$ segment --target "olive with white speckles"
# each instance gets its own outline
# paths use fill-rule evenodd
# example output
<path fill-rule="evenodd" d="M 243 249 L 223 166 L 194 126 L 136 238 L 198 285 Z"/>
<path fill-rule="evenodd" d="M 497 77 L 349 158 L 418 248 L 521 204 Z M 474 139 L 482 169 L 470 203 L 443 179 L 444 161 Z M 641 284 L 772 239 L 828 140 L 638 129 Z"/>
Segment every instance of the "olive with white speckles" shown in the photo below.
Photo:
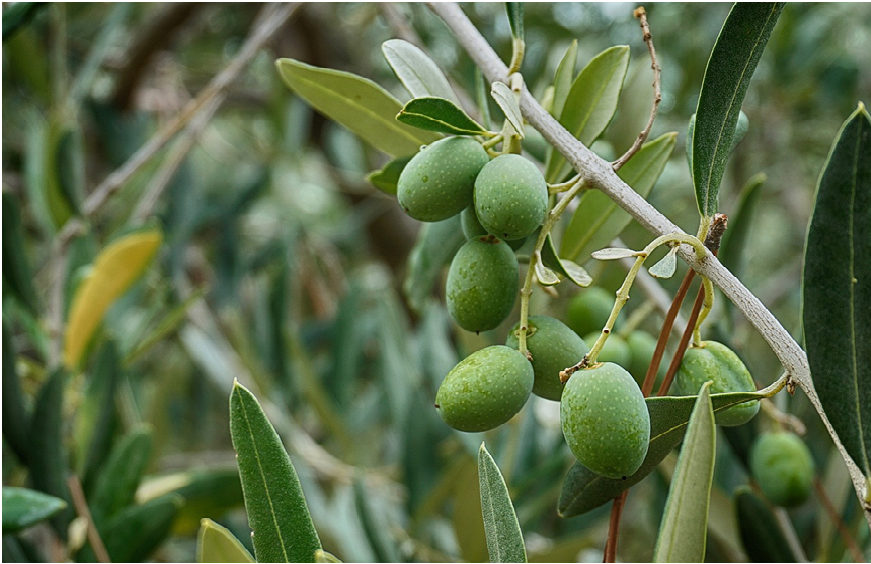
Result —
<path fill-rule="evenodd" d="M 534 374 L 532 364 L 519 351 L 500 345 L 487 347 L 472 354 L 458 364 L 450 371 L 441 385 L 436 396 L 436 407 L 444 421 L 455 429 L 466 432 L 483 432 L 494 428 L 510 420 L 527 402 L 533 386 Z"/>
<path fill-rule="evenodd" d="M 521 239 L 533 233 L 543 222 L 547 212 L 548 192 L 544 177 L 533 162 L 517 154 L 505 154 L 497 157 L 485 165 L 478 175 L 474 189 L 474 201 L 476 213 L 481 224 L 489 233 L 505 240 Z"/>
<path fill-rule="evenodd" d="M 410 160 L 400 175 L 397 187 L 397 199 L 404 211 L 416 220 L 427 222 L 441 221 L 460 213 L 473 202 L 473 189 L 475 180 L 482 168 L 490 161 L 486 151 L 476 140 L 466 137 L 449 137 L 435 142 L 425 147 Z"/>
<path fill-rule="evenodd" d="M 606 477 L 618 479 L 634 474 L 641 465 L 647 453 L 650 437 L 650 420 L 645 400 L 637 383 L 625 369 L 613 363 L 602 363 L 573 374 L 564 387 L 560 408 L 562 430 L 566 441 L 578 461 L 589 470 Z"/>
<path fill-rule="evenodd" d="M 686 351 L 672 385 L 671 390 L 675 395 L 696 395 L 706 381 L 712 381 L 711 393 L 755 392 L 757 388 L 748 370 L 738 356 L 730 349 L 721 343 L 713 341 L 703 341 L 701 347 L 692 347 Z M 734 426 L 744 424 L 755 416 L 760 407 L 757 400 L 736 405 L 716 414 L 716 423 L 725 426 Z"/>
<path fill-rule="evenodd" d="M 519 265 L 513 252 L 506 243 L 490 235 L 468 240 L 454 256 L 449 269 L 446 285 L 446 300 L 449 312 L 455 321 L 464 329 L 477 332 L 495 328 L 507 318 L 513 308 L 519 288 Z"/>
<path fill-rule="evenodd" d="M 531 316 L 528 320 L 527 348 L 532 356 L 532 363 L 535 375 L 533 393 L 547 399 L 559 401 L 564 390 L 559 377 L 560 371 L 579 362 L 589 350 L 587 344 L 573 331 L 559 320 L 546 316 Z M 514 349 L 519 349 L 519 340 L 516 333 L 519 328 L 518 322 L 509 333 L 505 344 Z"/>

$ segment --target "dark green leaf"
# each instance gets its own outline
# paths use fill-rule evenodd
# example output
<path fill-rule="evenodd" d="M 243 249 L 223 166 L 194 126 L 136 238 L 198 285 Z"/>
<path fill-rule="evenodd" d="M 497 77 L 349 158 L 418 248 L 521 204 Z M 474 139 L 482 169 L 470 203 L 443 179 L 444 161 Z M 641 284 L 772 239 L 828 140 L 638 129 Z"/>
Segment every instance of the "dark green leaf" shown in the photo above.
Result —
<path fill-rule="evenodd" d="M 439 136 L 397 122 L 394 117 L 402 108 L 402 104 L 376 83 L 351 73 L 315 67 L 292 59 L 279 59 L 276 64 L 282 78 L 290 88 L 322 114 L 344 126 L 378 149 L 394 156 L 405 156 L 415 154 L 421 146 L 438 140 Z"/>
<path fill-rule="evenodd" d="M 699 99 L 692 142 L 692 172 L 699 212 L 704 217 L 710 217 L 717 212 L 719 188 L 736 132 L 740 109 L 750 81 L 785 3 L 736 3 L 725 22 L 709 59 Z"/>
<path fill-rule="evenodd" d="M 819 180 L 815 204 L 808 231 L 803 282 L 803 323 L 808 359 L 815 388 L 828 418 L 848 453 L 866 476 L 871 477 L 871 181 L 871 120 L 864 106 L 860 106 L 842 126 Z"/>
<path fill-rule="evenodd" d="M 500 470 L 482 442 L 478 456 L 479 484 L 484 525 L 490 562 L 527 562 L 527 557 L 523 537 L 507 487 Z"/>
<path fill-rule="evenodd" d="M 745 136 L 749 128 L 749 120 L 744 112 L 740 111 L 737 123 L 736 123 L 731 147 L 729 152 L 730 154 Z M 686 146 L 687 157 L 691 174 L 693 169 L 693 158 L 692 160 L 693 149 L 692 145 L 693 141 L 695 126 L 696 114 L 694 113 L 690 118 L 687 135 Z"/>
<path fill-rule="evenodd" d="M 164 495 L 141 505 L 127 507 L 107 522 L 105 526 L 100 527 L 100 534 L 112 562 L 144 562 L 170 534 L 175 517 L 182 502 L 181 498 L 175 495 Z M 79 554 L 77 558 L 79 562 L 96 562 L 96 557 L 88 544 Z"/>
<path fill-rule="evenodd" d="M 2 329 L 2 435 L 19 460 L 26 463 L 28 459 L 28 452 L 32 446 L 29 437 L 29 415 L 24 403 L 24 398 L 16 368 L 16 355 L 11 343 L 12 335 L 4 315 Z"/>
<path fill-rule="evenodd" d="M 555 73 L 553 85 L 554 89 L 553 98 L 552 115 L 557 116 L 561 115 L 574 78 L 574 70 L 577 62 L 578 40 L 573 40 L 560 62 Z"/>
<path fill-rule="evenodd" d="M 491 117 L 488 94 L 487 84 L 480 69 L 476 68 L 475 75 L 475 90 L 476 102 L 481 115 L 481 119 L 484 127 L 488 129 L 491 127 Z"/>
<path fill-rule="evenodd" d="M 232 441 L 237 454 L 237 459 L 249 522 L 252 531 L 256 559 L 261 562 L 307 562 L 312 560 L 314 551 L 321 548 L 320 540 L 312 522 L 296 472 L 279 437 L 263 412 L 258 401 L 251 392 L 236 382 L 230 397 L 230 424 Z"/>
<path fill-rule="evenodd" d="M 707 382 L 702 386 L 687 427 L 686 434 L 672 479 L 653 556 L 653 562 L 703 562 L 706 548 L 708 514 L 716 451 L 716 428 L 710 394 L 711 383 Z"/>
<path fill-rule="evenodd" d="M 420 230 L 417 241 L 409 256 L 406 278 L 403 284 L 403 289 L 410 306 L 417 311 L 422 311 L 442 268 L 450 261 L 466 240 L 462 230 L 460 214 L 443 221 L 424 224 Z"/>
<path fill-rule="evenodd" d="M 254 559 L 248 551 L 234 535 L 229 530 L 210 519 L 206 518 L 202 520 L 197 539 L 197 563 L 254 563 Z"/>
<path fill-rule="evenodd" d="M 390 532 L 390 526 L 385 520 L 384 514 L 375 510 L 372 506 L 374 501 L 362 479 L 359 475 L 354 481 L 355 506 L 364 531 L 378 562 L 401 562 L 402 558 L 396 543 Z"/>
<path fill-rule="evenodd" d="M 150 428 L 143 428 L 129 433 L 115 446 L 97 478 L 93 494 L 89 500 L 94 521 L 98 524 L 102 524 L 126 507 L 132 505 L 138 487 L 150 459 L 152 450 L 152 433 Z"/>
<path fill-rule="evenodd" d="M 572 261 L 559 258 L 556 252 L 549 234 L 541 252 L 541 258 L 544 265 L 553 270 L 562 277 L 567 278 L 580 287 L 587 287 L 592 283 L 592 279 L 585 269 L 581 267 Z"/>
<path fill-rule="evenodd" d="M 21 214 L 21 209 L 16 198 L 5 191 L 2 196 L 2 216 L 3 220 L 2 229 L 3 236 L 2 245 L 2 272 L 4 296 L 8 290 L 34 315 L 38 315 L 39 309 L 39 304 L 33 284 L 32 272 L 27 257 Z"/>
<path fill-rule="evenodd" d="M 3 486 L 2 491 L 2 510 L 3 534 L 9 533 L 32 526 L 51 517 L 66 507 L 66 502 L 59 498 L 26 488 L 10 487 Z"/>
<path fill-rule="evenodd" d="M 750 178 L 742 189 L 740 201 L 735 211 L 729 216 L 728 227 L 724 235 L 718 257 L 720 261 L 737 277 L 741 277 L 742 257 L 747 245 L 748 238 L 753 222 L 754 213 L 761 194 L 761 188 L 768 178 L 764 173 L 760 173 Z"/>
<path fill-rule="evenodd" d="M 482 126 L 473 120 L 460 108 L 452 102 L 443 98 L 433 97 L 414 98 L 406 104 L 396 116 L 396 120 L 403 123 L 420 129 L 456 135 L 477 135 L 486 133 Z"/>
<path fill-rule="evenodd" d="M 128 353 L 124 359 L 124 365 L 129 366 L 139 358 L 150 350 L 153 346 L 171 336 L 186 319 L 189 308 L 199 301 L 207 292 L 207 288 L 201 288 L 194 291 L 183 301 L 164 314 L 163 318 L 157 326 L 146 336 Z"/>
<path fill-rule="evenodd" d="M 430 97 L 438 97 L 447 99 L 459 104 L 455 93 L 439 67 L 422 51 L 417 47 L 410 43 L 400 39 L 392 39 L 382 43 L 382 51 L 390 66 L 413 98 Z"/>
<path fill-rule="evenodd" d="M 400 157 L 389 162 L 381 169 L 369 173 L 366 177 L 368 181 L 381 191 L 392 196 L 396 194 L 399 177 L 402 171 L 411 159 L 411 157 Z"/>
<path fill-rule="evenodd" d="M 74 437 L 78 452 L 77 460 L 79 473 L 86 490 L 90 491 L 99 470 L 108 457 L 111 449 L 113 436 L 118 426 L 118 415 L 116 407 L 116 391 L 123 374 L 116 345 L 113 340 L 107 340 L 98 353 L 96 361 L 89 372 L 82 394 L 81 404 L 77 410 L 74 429 Z"/>
<path fill-rule="evenodd" d="M 203 515 L 211 515 L 216 518 L 220 518 L 229 510 L 243 506 L 244 503 L 238 468 L 207 468 L 186 472 L 172 477 L 175 488 L 170 492 L 181 497 L 184 502 L 177 515 L 173 527 L 174 533 L 182 535 L 192 534 L 198 530 Z"/>
<path fill-rule="evenodd" d="M 586 262 L 592 252 L 608 244 L 621 233 L 631 220 L 631 216 L 622 210 L 618 210 L 617 204 L 606 195 L 597 190 L 588 190 L 582 195 L 578 207 L 564 233 L 560 248 L 560 255 L 581 264 Z M 676 144 L 677 132 L 671 132 L 645 144 L 618 172 L 618 176 L 644 198 L 649 195 L 670 157 Z"/>
<path fill-rule="evenodd" d="M 17 31 L 20 27 L 27 24 L 40 9 L 49 5 L 43 2 L 16 2 L 3 9 L 2 20 L 2 38 L 4 41 Z"/>
<path fill-rule="evenodd" d="M 608 502 L 639 482 L 652 472 L 667 455 L 679 444 L 683 437 L 697 396 L 686 396 L 678 397 L 666 396 L 646 398 L 651 421 L 651 438 L 647 456 L 638 471 L 624 480 L 605 478 L 590 471 L 578 463 L 573 465 L 566 478 L 560 498 L 558 507 L 560 515 L 564 517 L 571 517 L 583 514 Z M 767 397 L 763 392 L 748 392 L 744 393 L 715 394 L 711 396 L 714 414 L 734 405 Z"/>
<path fill-rule="evenodd" d="M 506 2 L 506 10 L 512 35 L 515 39 L 524 40 L 524 7 L 522 2 Z"/>
<path fill-rule="evenodd" d="M 605 129 L 614 115 L 628 65 L 629 55 L 629 46 L 616 46 L 607 49 L 592 59 L 575 79 L 567 96 L 559 121 L 563 126 L 586 146 L 591 145 Z M 546 180 L 551 183 L 560 181 L 571 168 L 557 151 L 550 150 L 546 165 Z"/>
<path fill-rule="evenodd" d="M 803 562 L 803 556 L 795 554 L 791 548 L 769 504 L 753 492 L 750 488 L 745 486 L 737 489 L 734 495 L 738 524 L 742 541 L 751 562 Z"/>

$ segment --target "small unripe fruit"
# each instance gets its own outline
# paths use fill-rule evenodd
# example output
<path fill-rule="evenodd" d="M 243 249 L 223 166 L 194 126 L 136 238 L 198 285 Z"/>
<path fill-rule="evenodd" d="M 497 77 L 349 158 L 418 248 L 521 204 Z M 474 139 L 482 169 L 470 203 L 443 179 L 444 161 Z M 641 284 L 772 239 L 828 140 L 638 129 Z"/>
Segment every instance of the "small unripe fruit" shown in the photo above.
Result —
<path fill-rule="evenodd" d="M 582 291 L 569 301 L 566 320 L 567 325 L 575 331 L 578 335 L 583 336 L 595 331 L 601 331 L 609 317 L 615 302 L 615 295 L 599 287 L 592 287 Z"/>
<path fill-rule="evenodd" d="M 630 366 L 632 361 L 632 353 L 626 341 L 619 336 L 612 333 L 607 339 L 603 348 L 600 352 L 597 359 L 600 362 L 612 362 L 626 368 Z M 583 340 L 592 347 L 601 334 L 600 331 L 595 331 L 585 336 Z"/>
<path fill-rule="evenodd" d="M 436 406 L 444 421 L 453 428 L 466 432 L 483 432 L 494 428 L 510 420 L 527 402 L 533 386 L 534 375 L 532 365 L 519 351 L 500 345 L 488 347 L 473 353 L 453 368 L 442 383 L 436 396 Z"/>
<path fill-rule="evenodd" d="M 517 260 L 513 252 L 506 243 L 490 235 L 467 241 L 454 256 L 449 269 L 446 286 L 446 300 L 449 312 L 455 321 L 464 329 L 477 332 L 495 328 L 510 315 L 519 289 L 519 268 Z"/>
<path fill-rule="evenodd" d="M 461 216 L 462 226 L 464 234 L 467 239 L 489 235 L 487 231 L 480 223 L 478 219 L 473 205 L 463 210 Z M 512 250 L 516 251 L 522 247 L 528 239 L 528 237 L 509 241 L 505 241 Z"/>
<path fill-rule="evenodd" d="M 543 175 L 532 162 L 519 155 L 513 154 L 505 154 L 497 157 L 485 165 L 475 181 L 474 200 L 477 216 L 482 226 L 491 234 L 505 240 L 514 240 L 524 238 L 533 232 L 543 223 L 547 210 L 548 190 Z"/>
<path fill-rule="evenodd" d="M 626 370 L 612 363 L 604 363 L 574 373 L 565 385 L 561 402 L 561 421 L 563 434 L 572 452 L 581 464 L 593 472 L 609 478 L 620 479 L 634 474 L 641 465 L 647 453 L 650 437 L 650 418 L 642 393 L 636 382 Z"/>
<path fill-rule="evenodd" d="M 460 213 L 473 202 L 473 192 L 475 180 L 484 165 L 489 162 L 489 156 L 479 142 L 467 137 L 450 137 L 435 142 L 425 147 L 410 160 L 400 175 L 397 186 L 397 198 L 405 213 L 420 221 L 431 222 L 441 221 Z"/>
<path fill-rule="evenodd" d="M 774 504 L 785 507 L 792 507 L 803 504 L 810 496 L 814 474 L 814 465 L 810 451 L 800 437 L 791 433 L 778 432 L 761 434 L 755 443 L 750 454 L 751 473 L 765 494 Z"/>
<path fill-rule="evenodd" d="M 532 357 L 532 364 L 535 376 L 535 381 L 532 392 L 539 396 L 550 400 L 559 401 L 563 391 L 563 386 L 559 377 L 559 372 L 578 363 L 589 350 L 587 344 L 569 328 L 559 320 L 545 316 L 531 316 L 528 320 L 527 347 Z M 516 333 L 520 326 L 518 322 L 508 334 L 506 346 L 518 350 L 519 340 Z"/>
<path fill-rule="evenodd" d="M 671 388 L 675 395 L 696 395 L 706 381 L 712 381 L 711 393 L 755 392 L 757 388 L 749 372 L 736 354 L 723 344 L 713 341 L 704 341 L 701 347 L 692 347 L 686 351 Z M 754 400 L 736 405 L 716 414 L 716 423 L 725 426 L 737 426 L 745 423 L 754 417 L 759 410 L 759 402 Z"/>
<path fill-rule="evenodd" d="M 631 362 L 629 365 L 629 371 L 640 385 L 644 379 L 656 348 L 657 339 L 643 331 L 637 330 L 631 332 L 626 339 L 631 355 Z M 661 361 L 655 379 L 655 386 L 659 386 L 667 371 L 667 364 Z"/>

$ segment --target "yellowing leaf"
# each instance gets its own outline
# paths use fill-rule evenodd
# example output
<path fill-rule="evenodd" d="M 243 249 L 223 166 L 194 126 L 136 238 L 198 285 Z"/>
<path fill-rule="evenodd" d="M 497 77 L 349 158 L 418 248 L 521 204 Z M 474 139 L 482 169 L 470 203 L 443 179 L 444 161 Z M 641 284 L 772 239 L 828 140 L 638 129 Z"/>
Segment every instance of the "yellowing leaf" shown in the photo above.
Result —
<path fill-rule="evenodd" d="M 105 248 L 96 259 L 90 273 L 81 283 L 74 296 L 70 311 L 65 337 L 64 364 L 72 370 L 77 367 L 86 348 L 109 307 L 119 297 L 140 277 L 156 253 L 162 241 L 162 233 L 158 230 L 147 230 L 127 235 Z"/>

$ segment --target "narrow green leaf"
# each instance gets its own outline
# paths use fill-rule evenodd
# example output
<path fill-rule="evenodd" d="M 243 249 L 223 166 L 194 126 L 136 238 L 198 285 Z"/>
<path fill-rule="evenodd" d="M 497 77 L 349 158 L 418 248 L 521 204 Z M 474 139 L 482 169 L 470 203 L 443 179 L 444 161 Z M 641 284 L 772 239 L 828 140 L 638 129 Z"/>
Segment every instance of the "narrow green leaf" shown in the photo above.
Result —
<path fill-rule="evenodd" d="M 521 138 L 525 137 L 523 121 L 518 99 L 510 88 L 502 82 L 494 82 L 491 87 L 491 95 L 499 107 L 514 130 Z"/>
<path fill-rule="evenodd" d="M 706 545 L 708 514 L 716 450 L 716 428 L 710 394 L 710 381 L 702 386 L 687 427 L 686 434 L 671 483 L 653 557 L 653 562 L 703 562 Z"/>
<path fill-rule="evenodd" d="M 807 354 L 814 385 L 827 416 L 845 448 L 866 477 L 871 477 L 871 181 L 871 119 L 862 104 L 848 119 L 837 136 L 819 180 L 814 209 L 809 226 L 805 253 L 803 285 L 803 323 Z"/>
<path fill-rule="evenodd" d="M 259 562 L 307 562 L 312 560 L 314 551 L 321 548 L 320 540 L 312 522 L 296 472 L 279 437 L 263 412 L 258 401 L 251 392 L 236 382 L 230 397 L 230 424 L 232 441 L 236 452 L 249 523 L 252 530 L 255 555 Z"/>
<path fill-rule="evenodd" d="M 2 38 L 4 41 L 10 37 L 22 26 L 27 24 L 38 12 L 42 8 L 48 6 L 44 3 L 40 2 L 15 2 L 4 8 L 2 14 Z"/>
<path fill-rule="evenodd" d="M 53 516 L 66 507 L 66 502 L 62 499 L 33 490 L 25 488 L 3 486 L 2 491 L 2 524 L 3 534 L 12 533 L 22 529 L 27 528 Z"/>
<path fill-rule="evenodd" d="M 735 128 L 731 146 L 729 152 L 731 154 L 744 137 L 749 129 L 749 120 L 743 111 L 739 111 L 739 116 Z M 692 145 L 694 136 L 696 115 L 695 112 L 691 117 L 689 122 L 686 143 L 686 150 L 689 167 L 691 174 L 693 169 L 693 147 Z"/>
<path fill-rule="evenodd" d="M 477 135 L 486 133 L 482 126 L 473 120 L 458 106 L 449 100 L 436 97 L 414 98 L 406 104 L 396 116 L 397 121 L 420 129 L 456 135 Z"/>
<path fill-rule="evenodd" d="M 638 471 L 624 480 L 605 478 L 590 471 L 578 463 L 574 464 L 567 475 L 559 501 L 558 508 L 561 517 L 571 517 L 583 514 L 610 501 L 648 476 L 682 440 L 691 414 L 696 402 L 697 396 L 666 397 L 648 397 L 646 401 L 651 420 L 651 437 L 647 456 Z M 711 396 L 714 413 L 717 413 L 734 405 L 767 397 L 763 392 L 747 392 L 745 393 L 715 394 Z"/>
<path fill-rule="evenodd" d="M 373 506 L 373 497 L 369 493 L 361 477 L 357 476 L 354 481 L 354 499 L 357 512 L 364 531 L 377 561 L 382 562 L 398 562 L 402 561 L 399 549 L 390 532 L 391 529 L 382 512 L 378 512 Z"/>
<path fill-rule="evenodd" d="M 194 534 L 199 529 L 203 515 L 210 515 L 219 518 L 231 509 L 244 507 L 244 502 L 238 468 L 207 468 L 200 470 L 195 470 L 168 476 L 163 476 L 145 480 L 139 491 L 153 491 L 155 497 L 168 493 L 176 494 L 183 499 L 183 504 L 176 517 L 173 526 L 173 533 L 181 536 Z M 160 487 L 161 482 L 169 486 Z M 146 499 L 153 498 L 149 495 Z"/>
<path fill-rule="evenodd" d="M 719 188 L 729 154 L 733 147 L 733 140 L 741 106 L 751 79 L 785 3 L 735 3 L 722 28 L 707 65 L 699 99 L 692 142 L 692 173 L 699 212 L 704 217 L 710 217 L 717 212 Z"/>
<path fill-rule="evenodd" d="M 528 562 L 522 534 L 508 490 L 498 467 L 482 442 L 478 455 L 478 467 L 482 512 L 490 562 Z"/>
<path fill-rule="evenodd" d="M 506 2 L 506 10 L 512 35 L 515 39 L 524 40 L 524 7 L 522 2 Z"/>
<path fill-rule="evenodd" d="M 581 267 L 572 261 L 559 258 L 554 247 L 550 235 L 548 235 L 541 252 L 541 257 L 543 264 L 553 270 L 562 277 L 567 278 L 580 287 L 587 287 L 592 284 L 592 279 L 585 269 Z"/>
<path fill-rule="evenodd" d="M 574 78 L 574 71 L 577 61 L 578 42 L 575 38 L 567 49 L 556 70 L 553 83 L 553 92 L 552 115 L 557 116 L 561 115 Z"/>
<path fill-rule="evenodd" d="M 124 359 L 124 365 L 129 366 L 147 352 L 154 346 L 176 332 L 178 328 L 187 318 L 188 309 L 206 295 L 208 289 L 204 287 L 195 290 L 185 300 L 174 307 L 163 316 L 163 318 L 154 330 L 139 342 L 134 349 L 127 354 Z"/>
<path fill-rule="evenodd" d="M 25 306 L 33 315 L 39 315 L 39 303 L 33 284 L 32 271 L 27 257 L 21 211 L 18 201 L 12 194 L 4 192 L 2 196 L 2 235 L 2 268 L 3 290 L 4 296 L 8 289 L 21 304 Z"/>
<path fill-rule="evenodd" d="M 491 115 L 487 90 L 487 84 L 480 69 L 476 67 L 475 74 L 475 90 L 476 102 L 481 115 L 483 127 L 489 130 L 491 127 Z"/>
<path fill-rule="evenodd" d="M 601 248 L 617 237 L 630 222 L 632 218 L 617 206 L 609 197 L 597 190 L 588 190 L 582 195 L 578 207 L 564 233 L 560 248 L 560 256 L 570 259 L 580 264 L 585 263 L 594 250 Z M 618 176 L 644 198 L 649 195 L 670 157 L 676 144 L 677 132 L 670 132 L 644 144 L 639 152 L 634 155 L 618 172 Z"/>
<path fill-rule="evenodd" d="M 365 178 L 378 189 L 388 195 L 395 195 L 397 191 L 397 187 L 400 174 L 407 164 L 411 159 L 411 157 L 401 157 L 390 161 L 381 169 L 371 172 Z"/>
<path fill-rule="evenodd" d="M 394 117 L 402 108 L 402 104 L 376 83 L 351 73 L 315 67 L 292 59 L 280 59 L 275 62 L 279 73 L 287 86 L 325 116 L 339 123 L 375 147 L 393 156 L 407 156 L 416 153 L 421 146 L 438 140 L 439 136 L 397 122 Z"/>
<path fill-rule="evenodd" d="M 97 478 L 94 491 L 89 500 L 94 521 L 99 525 L 133 503 L 137 489 L 150 459 L 152 450 L 152 430 L 146 427 L 128 433 L 113 449 L 107 461 Z"/>
<path fill-rule="evenodd" d="M 770 505 L 757 495 L 749 487 L 743 486 L 735 490 L 734 499 L 740 536 L 746 552 L 752 562 L 799 562 L 806 561 L 803 556 L 795 554 L 785 536 L 782 529 L 775 516 Z"/>
<path fill-rule="evenodd" d="M 93 365 L 89 372 L 82 394 L 82 399 L 77 411 L 73 431 L 74 441 L 77 448 L 77 467 L 86 491 L 91 492 L 97 473 L 109 456 L 112 445 L 112 440 L 118 426 L 118 414 L 116 406 L 116 390 L 123 375 L 116 343 L 112 340 L 107 340 L 101 348 Z"/>
<path fill-rule="evenodd" d="M 630 53 L 628 46 L 614 46 L 604 51 L 592 59 L 575 79 L 565 101 L 563 110 L 559 116 L 559 122 L 587 147 L 603 133 L 614 115 L 628 65 Z M 557 151 L 550 150 L 546 164 L 546 180 L 551 183 L 560 181 L 570 170 L 570 166 Z"/>
<path fill-rule="evenodd" d="M 640 253 L 631 249 L 623 248 L 605 248 L 600 250 L 599 250 L 592 253 L 592 258 L 603 261 L 616 260 L 635 257 Z"/>
<path fill-rule="evenodd" d="M 11 342 L 12 334 L 4 315 L 2 325 L 2 436 L 20 461 L 26 463 L 28 459 L 28 453 L 31 447 L 28 428 L 29 414 L 24 402 L 24 398 L 16 368 L 16 356 Z"/>
<path fill-rule="evenodd" d="M 392 39 L 382 43 L 382 52 L 396 75 L 413 98 L 430 97 L 438 97 L 447 99 L 459 105 L 459 101 L 453 89 L 439 67 L 424 52 L 414 45 L 401 39 Z"/>
<path fill-rule="evenodd" d="M 675 246 L 658 262 L 648 269 L 649 273 L 654 277 L 666 279 L 674 275 L 677 264 L 676 254 L 679 247 Z"/>
<path fill-rule="evenodd" d="M 754 213 L 762 193 L 761 188 L 767 180 L 767 174 L 759 173 L 750 178 L 742 189 L 739 203 L 735 211 L 728 218 L 728 228 L 724 235 L 718 256 L 719 260 L 737 277 L 741 277 L 742 258 L 753 222 Z"/>
<path fill-rule="evenodd" d="M 210 519 L 203 518 L 197 537 L 197 563 L 255 563 L 254 559 L 248 551 L 241 543 L 229 530 Z"/>
<path fill-rule="evenodd" d="M 145 562 L 148 558 L 170 534 L 175 517 L 183 500 L 177 495 L 166 495 L 151 500 L 141 505 L 127 507 L 107 522 L 105 526 L 100 527 L 100 533 L 112 562 Z M 77 560 L 84 562 L 96 562 L 96 557 L 88 544 L 79 554 Z"/>
<path fill-rule="evenodd" d="M 441 270 L 453 257 L 466 240 L 462 230 L 460 214 L 444 221 L 424 224 L 420 230 L 417 241 L 409 256 L 406 278 L 403 284 L 403 291 L 411 307 L 417 311 L 423 311 L 434 284 Z"/>

